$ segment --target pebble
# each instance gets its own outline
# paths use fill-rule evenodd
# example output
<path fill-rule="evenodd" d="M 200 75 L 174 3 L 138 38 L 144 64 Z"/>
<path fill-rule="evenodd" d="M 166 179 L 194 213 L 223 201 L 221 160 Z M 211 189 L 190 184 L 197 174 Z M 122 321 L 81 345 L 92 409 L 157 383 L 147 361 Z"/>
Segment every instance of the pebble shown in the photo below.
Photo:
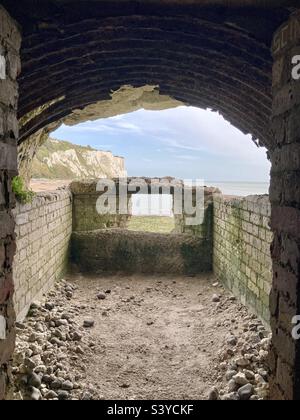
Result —
<path fill-rule="evenodd" d="M 61 388 L 63 389 L 61 390 L 71 391 L 73 388 L 73 383 L 70 381 L 68 380 L 63 382 Z"/>
<path fill-rule="evenodd" d="M 38 389 L 40 388 L 42 383 L 41 378 L 40 376 L 33 372 L 30 376 L 28 382 L 29 385 L 33 387 Z"/>
<path fill-rule="evenodd" d="M 268 378 L 268 372 L 266 370 L 262 369 L 258 369 L 258 374 L 263 377 L 264 380 L 267 380 Z"/>
<path fill-rule="evenodd" d="M 250 362 L 249 364 L 249 360 L 243 357 L 241 357 L 236 360 L 236 364 L 240 367 L 245 367 L 249 366 Z"/>
<path fill-rule="evenodd" d="M 52 381 L 52 379 L 50 375 L 43 375 L 42 380 L 42 382 L 46 384 L 50 384 Z"/>
<path fill-rule="evenodd" d="M 36 363 L 30 358 L 25 358 L 24 363 L 24 365 L 28 371 L 34 371 L 32 370 L 36 367 Z"/>
<path fill-rule="evenodd" d="M 86 319 L 88 320 L 84 320 L 83 324 L 84 328 L 90 328 L 94 327 L 95 323 L 95 321 L 90 319 Z"/>
<path fill-rule="evenodd" d="M 59 379 L 54 380 L 51 384 L 51 388 L 54 389 L 60 389 L 62 386 L 62 381 Z"/>
<path fill-rule="evenodd" d="M 30 396 L 31 400 L 38 401 L 42 399 L 42 395 L 39 389 L 38 389 L 34 387 L 31 388 L 31 392 Z"/>
<path fill-rule="evenodd" d="M 84 350 L 81 348 L 83 347 L 77 346 L 75 350 L 75 353 L 78 354 L 82 355 L 85 354 Z"/>
<path fill-rule="evenodd" d="M 232 346 L 236 346 L 238 342 L 237 338 L 234 336 L 230 336 L 229 338 L 228 336 L 227 343 L 228 344 Z"/>
<path fill-rule="evenodd" d="M 255 380 L 255 376 L 254 372 L 253 372 L 249 370 L 244 370 L 244 373 L 246 377 L 249 381 L 251 381 Z"/>
<path fill-rule="evenodd" d="M 236 371 L 230 370 L 226 372 L 225 377 L 227 381 L 229 381 L 236 375 Z"/>
<path fill-rule="evenodd" d="M 58 338 L 54 337 L 52 337 L 49 341 L 50 343 L 59 347 L 60 345 L 61 347 L 61 342 Z"/>
<path fill-rule="evenodd" d="M 86 391 L 82 393 L 81 396 L 81 400 L 93 400 L 93 396 L 90 392 Z"/>
<path fill-rule="evenodd" d="M 233 392 L 236 391 L 237 387 L 237 385 L 234 379 L 231 379 L 228 383 L 228 390 L 229 392 Z"/>
<path fill-rule="evenodd" d="M 82 335 L 76 331 L 72 334 L 72 340 L 75 341 L 81 341 L 82 339 Z"/>
<path fill-rule="evenodd" d="M 68 391 L 64 390 L 59 390 L 57 393 L 58 399 L 61 400 L 68 400 L 70 395 Z"/>
<path fill-rule="evenodd" d="M 55 307 L 54 303 L 48 302 L 46 302 L 45 305 L 45 309 L 46 309 L 50 311 L 52 311 Z"/>
<path fill-rule="evenodd" d="M 55 399 L 53 398 L 58 398 L 58 394 L 52 390 L 48 391 L 45 394 L 45 398 L 48 400 Z"/>
<path fill-rule="evenodd" d="M 31 343 L 33 343 L 39 340 L 39 335 L 35 333 L 32 333 L 29 337 L 28 341 Z"/>
<path fill-rule="evenodd" d="M 216 303 L 220 302 L 220 297 L 216 294 L 214 294 L 212 298 L 212 302 Z"/>
<path fill-rule="evenodd" d="M 20 322 L 16 322 L 15 324 L 16 328 L 21 329 L 19 330 L 24 330 L 26 329 L 26 325 L 25 324 Z"/>
<path fill-rule="evenodd" d="M 208 398 L 208 400 L 219 400 L 219 392 L 217 388 L 213 388 L 209 393 Z"/>
<path fill-rule="evenodd" d="M 248 382 L 247 378 L 246 378 L 245 374 L 240 372 L 240 373 L 237 374 L 232 378 L 236 384 L 242 386 L 247 384 Z"/>
<path fill-rule="evenodd" d="M 106 298 L 106 294 L 104 293 L 99 293 L 97 296 L 98 299 L 101 300 L 105 300 Z"/>
<path fill-rule="evenodd" d="M 232 392 L 227 394 L 226 393 L 223 397 L 223 400 L 231 400 L 236 401 L 240 400 L 239 396 L 236 392 Z"/>
<path fill-rule="evenodd" d="M 250 384 L 246 384 L 238 390 L 238 394 L 241 400 L 249 400 L 252 395 L 253 395 L 254 391 L 254 389 L 252 385 Z"/>
<path fill-rule="evenodd" d="M 126 383 L 122 384 L 121 383 L 120 388 L 126 389 L 130 387 L 130 385 Z"/>

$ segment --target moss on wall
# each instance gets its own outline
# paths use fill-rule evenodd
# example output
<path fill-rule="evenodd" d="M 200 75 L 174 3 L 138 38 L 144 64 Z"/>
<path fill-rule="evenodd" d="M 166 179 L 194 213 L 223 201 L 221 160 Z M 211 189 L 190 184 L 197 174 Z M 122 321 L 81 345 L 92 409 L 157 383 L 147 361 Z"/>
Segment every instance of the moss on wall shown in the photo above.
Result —
<path fill-rule="evenodd" d="M 74 232 L 72 238 L 72 259 L 79 267 L 83 271 L 91 272 L 100 271 L 135 273 L 163 273 L 186 274 L 194 274 L 211 271 L 212 266 L 211 261 L 211 245 L 208 241 L 188 235 L 164 234 L 155 233 L 135 232 L 118 229 L 109 229 L 87 232 Z"/>
<path fill-rule="evenodd" d="M 238 297 L 241 302 L 249 307 L 265 321 L 269 323 L 269 297 L 272 281 L 272 267 L 270 247 L 273 236 L 269 227 L 271 207 L 267 196 L 254 196 L 243 199 L 227 200 L 221 197 L 214 200 L 214 227 L 213 265 L 215 273 L 222 283 Z"/>

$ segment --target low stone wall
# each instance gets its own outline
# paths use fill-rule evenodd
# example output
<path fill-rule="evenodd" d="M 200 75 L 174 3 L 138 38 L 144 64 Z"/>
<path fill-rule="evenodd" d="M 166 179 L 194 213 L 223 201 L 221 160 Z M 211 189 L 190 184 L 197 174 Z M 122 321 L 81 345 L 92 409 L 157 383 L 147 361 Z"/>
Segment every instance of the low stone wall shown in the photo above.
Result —
<path fill-rule="evenodd" d="M 185 208 L 184 204 L 185 196 L 182 192 L 184 185 L 184 181 L 171 178 L 129 178 L 109 180 L 115 182 L 114 190 L 109 193 L 105 192 L 107 197 L 115 197 L 116 209 L 116 214 L 101 214 L 97 211 L 98 201 L 104 193 L 97 190 L 102 181 L 106 185 L 107 179 L 73 181 L 70 186 L 73 196 L 73 230 L 77 232 L 90 231 L 101 229 L 121 228 L 125 229 L 131 216 L 131 196 L 140 192 L 143 194 L 171 194 L 173 197 L 173 211 L 175 204 L 175 200 L 179 200 L 183 211 L 180 215 L 175 215 L 175 233 L 182 233 L 192 235 L 207 239 L 210 238 L 212 243 L 212 218 L 213 196 L 220 193 L 219 189 L 203 187 L 204 199 L 200 206 L 203 207 L 203 221 L 197 225 L 189 225 L 186 220 L 191 217 L 184 212 Z M 128 212 L 124 215 L 120 210 L 119 192 L 123 190 L 124 185 L 127 192 L 127 204 Z M 194 207 L 199 199 L 194 188 L 190 188 L 191 198 Z M 176 188 L 181 188 L 179 194 L 175 194 Z"/>
<path fill-rule="evenodd" d="M 272 282 L 272 265 L 270 248 L 273 236 L 269 226 L 271 211 L 271 207 L 268 196 L 251 196 L 244 199 L 227 200 L 221 196 L 215 196 L 214 201 L 214 271 L 217 277 L 245 304 L 254 310 L 260 317 L 269 323 L 269 298 Z"/>
<path fill-rule="evenodd" d="M 99 180 L 88 180 L 84 181 L 75 181 L 71 183 L 70 188 L 73 195 L 73 231 L 86 231 L 111 228 L 126 228 L 126 227 L 131 214 L 119 214 L 119 207 L 118 199 L 116 203 L 117 207 L 117 214 L 99 214 L 97 210 L 97 203 L 99 198 L 103 193 L 97 191 L 97 184 Z M 130 196 L 128 199 L 128 208 L 130 208 Z"/>
<path fill-rule="evenodd" d="M 193 274 L 212 271 L 211 242 L 194 236 L 187 235 L 165 234 L 138 232 L 134 232 L 118 229 L 109 229 L 107 230 L 99 230 L 87 232 L 74 232 L 72 236 L 72 259 L 78 266 L 81 271 L 86 272 L 106 271 L 111 272 L 139 273 L 152 274 L 156 273 Z"/>
<path fill-rule="evenodd" d="M 18 204 L 14 211 L 16 223 L 17 251 L 14 261 L 15 305 L 18 319 L 22 319 L 27 313 L 31 303 L 54 285 L 55 281 L 62 276 L 67 265 L 69 253 L 69 246 L 72 230 L 72 199 L 71 194 L 68 189 L 47 193 L 41 193 L 36 196 L 32 203 L 24 205 Z"/>

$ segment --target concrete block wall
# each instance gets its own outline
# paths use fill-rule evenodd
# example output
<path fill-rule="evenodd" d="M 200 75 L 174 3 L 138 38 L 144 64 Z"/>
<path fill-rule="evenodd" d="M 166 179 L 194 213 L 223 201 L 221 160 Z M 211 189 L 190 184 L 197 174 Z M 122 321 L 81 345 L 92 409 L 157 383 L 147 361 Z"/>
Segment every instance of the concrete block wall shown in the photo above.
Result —
<path fill-rule="evenodd" d="M 269 306 L 269 297 L 272 284 L 272 275 L 271 246 L 273 235 L 269 226 L 270 222 L 271 208 L 268 196 L 254 196 L 229 200 L 217 195 L 214 199 L 214 252 L 213 262 L 215 274 L 227 288 L 231 290 L 242 302 L 249 307 L 266 322 L 270 321 Z"/>
<path fill-rule="evenodd" d="M 14 211 L 16 223 L 17 252 L 14 261 L 15 303 L 15 307 L 18 320 L 25 317 L 32 302 L 37 299 L 54 285 L 55 281 L 61 278 L 67 266 L 69 254 L 69 247 L 72 230 L 72 199 L 70 191 L 66 189 L 48 193 L 39 193 L 30 204 L 18 204 Z"/>

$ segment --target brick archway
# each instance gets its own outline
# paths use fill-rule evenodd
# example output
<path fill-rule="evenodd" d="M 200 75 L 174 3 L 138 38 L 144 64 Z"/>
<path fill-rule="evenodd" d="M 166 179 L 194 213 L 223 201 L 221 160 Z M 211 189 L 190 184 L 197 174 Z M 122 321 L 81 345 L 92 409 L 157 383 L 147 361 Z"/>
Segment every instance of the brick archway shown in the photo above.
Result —
<path fill-rule="evenodd" d="M 273 207 L 273 229 L 275 233 L 273 252 L 275 278 L 271 302 L 273 338 L 273 398 L 300 399 L 298 367 L 299 349 L 289 333 L 291 315 L 297 314 L 299 303 L 298 295 L 299 269 L 299 176 L 298 141 L 299 93 L 300 85 L 290 81 L 290 58 L 300 33 L 285 26 L 276 34 L 274 42 L 274 81 L 273 122 L 271 127 L 272 107 L 272 66 L 271 43 L 278 28 L 287 21 L 294 9 L 285 7 L 259 8 L 254 6 L 254 1 L 243 2 L 218 0 L 202 2 L 191 0 L 185 5 L 178 1 L 93 1 L 87 2 L 46 0 L 40 7 L 34 0 L 26 0 L 26 7 L 11 0 L 1 2 L 17 23 L 13 22 L 6 12 L 1 11 L 0 45 L 8 62 L 9 78 L 1 82 L 6 94 L 1 96 L 0 136 L 4 159 L 0 155 L 1 214 L 1 239 L 5 246 L 0 258 L 4 276 L 0 280 L 0 305 L 7 327 L 8 337 L 0 342 L 0 398 L 4 393 L 9 358 L 12 350 L 13 334 L 11 261 L 13 252 L 13 224 L 11 216 L 13 201 L 10 182 L 16 171 L 16 137 L 19 145 L 29 141 L 30 136 L 66 118 L 77 110 L 110 98 L 110 93 L 125 85 L 136 87 L 147 85 L 158 86 L 161 94 L 189 105 L 217 110 L 234 125 L 268 148 L 273 165 L 271 195 Z M 18 71 L 18 26 L 22 32 L 21 62 L 23 70 L 19 78 L 19 95 L 18 116 L 20 124 L 20 133 L 18 137 L 15 120 L 17 89 L 15 81 Z"/>
<path fill-rule="evenodd" d="M 110 93 L 125 85 L 137 87 L 147 85 L 159 86 L 159 92 L 189 105 L 217 110 L 234 125 L 246 133 L 250 133 L 268 148 L 272 140 L 269 131 L 269 121 L 272 106 L 271 89 L 271 77 L 272 61 L 270 47 L 274 31 L 288 18 L 290 11 L 284 8 L 223 7 L 220 1 L 218 6 L 211 6 L 214 2 L 209 1 L 205 7 L 192 0 L 191 5 L 182 5 L 176 1 L 138 1 L 95 1 L 87 5 L 74 1 L 46 1 L 41 8 L 29 0 L 24 15 L 24 8 L 9 0 L 4 0 L 4 4 L 22 26 L 23 33 L 22 48 L 22 73 L 19 79 L 20 93 L 18 115 L 21 122 L 19 143 L 23 142 L 38 130 L 67 116 L 75 110 L 102 100 L 110 100 Z"/>

